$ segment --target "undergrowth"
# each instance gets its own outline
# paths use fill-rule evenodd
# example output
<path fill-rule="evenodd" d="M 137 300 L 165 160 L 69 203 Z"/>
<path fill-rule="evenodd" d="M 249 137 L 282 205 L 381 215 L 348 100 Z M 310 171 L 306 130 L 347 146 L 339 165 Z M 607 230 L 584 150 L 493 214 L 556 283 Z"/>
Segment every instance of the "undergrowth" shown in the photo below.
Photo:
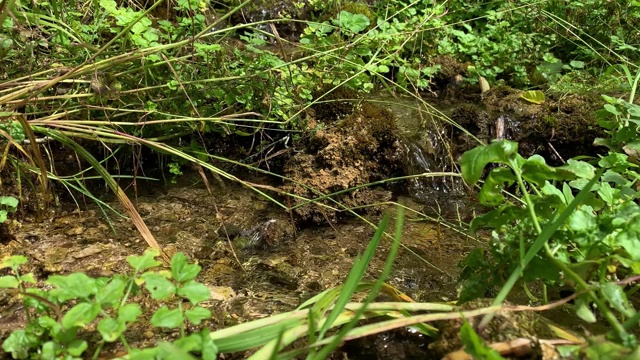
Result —
<path fill-rule="evenodd" d="M 373 302 L 389 272 L 395 255 L 393 247 L 384 272 L 374 284 L 361 284 L 363 273 L 386 226 L 386 219 L 343 287 L 325 291 L 293 312 L 222 330 L 187 333 L 211 315 L 200 303 L 209 297 L 207 288 L 193 280 L 200 269 L 180 254 L 168 259 L 121 187 L 108 160 L 131 159 L 131 177 L 143 171 L 141 146 L 164 159 L 155 165 L 178 177 L 189 163 L 220 177 L 245 184 L 285 209 L 291 210 L 283 201 L 213 165 L 213 161 L 240 164 L 213 153 L 216 145 L 230 137 L 248 139 L 238 153 L 248 156 L 280 141 L 300 140 L 315 121 L 313 107 L 331 92 L 342 87 L 362 95 L 381 88 L 417 95 L 433 91 L 438 76 L 457 86 L 460 78 L 470 84 L 484 80 L 563 93 L 590 91 L 617 93 L 603 96 L 607 103 L 597 120 L 610 136 L 596 141 L 610 150 L 606 156 L 571 159 L 564 166 L 550 167 L 541 156 L 520 157 L 517 144 L 504 139 L 470 150 L 460 158 L 461 173 L 469 185 L 480 184 L 479 201 L 494 210 L 473 220 L 470 230 L 491 229 L 489 246 L 472 251 L 463 263 L 461 303 L 498 290 L 494 305 L 499 306 L 515 286 L 522 285 L 534 301 L 548 301 L 547 290 L 568 287 L 574 292 L 576 315 L 589 323 L 602 318 L 611 325 L 608 344 L 621 354 L 636 351 L 639 315 L 632 304 L 640 269 L 638 214 L 639 110 L 634 98 L 640 76 L 637 72 L 640 11 L 637 1 L 551 1 L 437 2 L 386 0 L 371 7 L 337 1 L 296 3 L 299 8 L 310 6 L 298 43 L 278 34 L 278 26 L 285 20 L 267 19 L 250 22 L 232 22 L 249 2 L 181 1 L 142 3 L 109 0 L 35 3 L 7 0 L 0 2 L 0 79 L 0 136 L 3 149 L 0 165 L 33 186 L 38 207 L 48 205 L 50 180 L 88 196 L 107 209 L 87 188 L 84 174 L 90 167 L 114 192 L 153 251 L 128 258 L 133 273 L 95 280 L 82 273 L 48 278 L 49 291 L 32 286 L 34 277 L 19 271 L 27 259 L 17 256 L 4 258 L 1 266 L 13 272 L 0 278 L 0 286 L 12 289 L 24 304 L 27 328 L 16 330 L 2 346 L 16 358 L 81 358 L 89 348 L 96 359 L 105 345 L 119 340 L 132 358 L 216 357 L 218 353 L 259 348 L 254 359 L 281 353 L 283 359 L 304 353 L 310 358 L 325 358 L 347 335 L 351 338 L 416 323 L 424 334 L 434 335 L 429 316 L 397 319 L 378 328 L 356 325 L 363 316 L 373 318 L 396 311 Z M 180 339 L 148 349 L 129 348 L 125 332 L 143 311 L 129 295 L 145 291 L 156 301 L 174 300 L 171 307 L 163 305 L 151 315 L 151 325 L 178 330 Z M 83 159 L 85 166 L 70 176 L 57 175 L 48 142 L 56 142 Z M 0 196 L 0 222 L 30 199 Z M 469 327 L 462 328 L 469 350 L 485 356 L 498 356 L 483 347 Z M 405 304 L 403 310 L 454 311 L 453 307 L 440 304 Z M 575 356 L 606 351 L 602 342 L 565 351 Z M 459 61 L 460 73 L 450 73 L 436 60 L 446 55 Z M 355 290 L 371 289 L 364 305 L 347 304 Z M 81 335 L 94 324 L 101 339 L 90 345 Z M 285 347 L 305 335 L 307 343 L 302 350 Z M 541 300 L 526 287 L 533 282 L 541 285 Z M 159 269 L 156 256 L 163 256 L 171 271 Z M 344 324 L 335 335 L 328 330 Z M 398 229 L 393 244 L 401 242 Z"/>

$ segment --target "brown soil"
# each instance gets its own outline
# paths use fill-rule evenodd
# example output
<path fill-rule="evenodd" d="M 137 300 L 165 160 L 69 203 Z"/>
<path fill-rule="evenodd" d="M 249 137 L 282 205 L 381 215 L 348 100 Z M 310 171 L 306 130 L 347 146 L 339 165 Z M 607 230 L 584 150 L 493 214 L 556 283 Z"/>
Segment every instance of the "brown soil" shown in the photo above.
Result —
<path fill-rule="evenodd" d="M 522 92 L 510 88 L 498 87 L 485 94 L 482 106 L 470 105 L 462 105 L 454 110 L 451 118 L 486 144 L 499 136 L 519 143 L 519 151 L 522 156 L 528 157 L 534 154 L 540 154 L 551 164 L 558 165 L 570 158 L 585 154 L 593 156 L 603 152 L 604 148 L 592 145 L 595 138 L 605 136 L 604 131 L 597 125 L 594 113 L 604 105 L 598 98 L 575 95 L 570 95 L 560 98 L 548 97 L 544 103 L 539 105 L 528 102 L 519 97 Z M 470 136 L 453 127 L 452 131 L 454 154 L 458 156 L 478 144 Z M 504 132 L 497 131 L 497 125 L 499 121 L 504 123 Z"/>
<path fill-rule="evenodd" d="M 210 196 L 204 187 L 189 185 L 195 178 L 184 177 L 180 185 L 169 188 L 157 188 L 145 183 L 150 192 L 134 201 L 143 218 L 165 250 L 184 252 L 190 260 L 200 264 L 202 271 L 197 279 L 211 289 L 212 299 L 202 304 L 213 312 L 213 318 L 204 325 L 213 331 L 239 323 L 293 309 L 303 301 L 326 289 L 342 284 L 357 254 L 362 253 L 374 231 L 373 227 L 357 219 L 346 220 L 334 226 L 294 230 L 288 214 L 249 189 L 233 184 L 218 189 Z M 126 273 L 131 270 L 125 260 L 128 255 L 140 255 L 147 246 L 128 219 L 112 215 L 109 223 L 97 209 L 78 211 L 69 203 L 49 221 L 24 220 L 15 223 L 11 240 L 0 244 L 0 258 L 9 255 L 25 255 L 29 260 L 22 271 L 35 273 L 38 287 L 44 287 L 44 281 L 49 275 L 83 272 L 95 277 Z M 447 301 L 455 298 L 454 276 L 457 271 L 456 264 L 471 247 L 465 238 L 436 225 L 417 221 L 407 221 L 403 242 L 406 247 L 399 254 L 390 283 L 418 301 Z M 151 331 L 148 323 L 149 315 L 160 306 L 144 292 L 131 300 L 141 303 L 147 312 L 140 322 L 129 329 L 126 335 L 131 345 L 137 348 L 151 346 L 162 339 L 175 339 L 179 334 L 174 331 Z M 13 293 L 3 293 L 0 297 L 0 338 L 6 338 L 10 331 L 25 326 L 25 321 L 19 299 Z M 367 279 L 376 279 L 385 260 L 388 243 L 384 240 L 367 274 Z M 121 351 L 118 346 L 105 348 L 106 353 Z M 419 211 L 420 206 L 407 199 L 407 205 Z M 369 220 L 376 223 L 380 217 L 372 215 Z"/>
<path fill-rule="evenodd" d="M 400 160 L 401 151 L 397 142 L 397 131 L 393 115 L 388 111 L 369 103 L 363 103 L 357 111 L 331 128 L 317 131 L 311 139 L 306 150 L 291 157 L 284 165 L 284 175 L 294 182 L 284 187 L 286 191 L 308 199 L 313 199 L 323 195 L 338 193 L 331 198 L 319 201 L 323 206 L 317 204 L 305 205 L 305 200 L 296 199 L 296 205 L 302 205 L 294 210 L 296 215 L 304 221 L 312 221 L 318 223 L 326 221 L 335 221 L 337 214 L 343 210 L 387 201 L 391 198 L 391 193 L 385 190 L 366 188 L 353 188 L 400 174 L 401 169 Z"/>

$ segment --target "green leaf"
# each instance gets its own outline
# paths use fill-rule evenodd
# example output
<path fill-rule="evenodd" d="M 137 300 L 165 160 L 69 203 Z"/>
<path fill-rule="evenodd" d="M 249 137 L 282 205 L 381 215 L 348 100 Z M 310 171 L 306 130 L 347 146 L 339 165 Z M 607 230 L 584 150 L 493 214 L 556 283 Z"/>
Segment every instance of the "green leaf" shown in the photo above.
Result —
<path fill-rule="evenodd" d="M 527 181 L 535 184 L 541 186 L 548 180 L 572 180 L 576 176 L 571 172 L 559 168 L 557 169 L 546 164 L 545 159 L 538 155 L 533 155 L 525 161 L 521 168 L 522 172 L 522 177 Z"/>
<path fill-rule="evenodd" d="M 88 348 L 88 344 L 87 341 L 79 339 L 75 339 L 68 343 L 66 347 L 67 352 L 72 356 L 78 357 L 82 355 L 84 351 Z"/>
<path fill-rule="evenodd" d="M 56 357 L 61 351 L 62 350 L 60 345 L 53 341 L 47 341 L 42 345 L 41 356 L 42 359 L 55 359 Z"/>
<path fill-rule="evenodd" d="M 15 197 L 9 196 L 0 196 L 0 206 L 5 206 L 11 209 L 15 210 L 20 202 Z"/>
<path fill-rule="evenodd" d="M 159 266 L 162 262 L 155 260 L 155 257 L 159 256 L 159 250 L 151 248 L 146 250 L 142 256 L 128 256 L 126 260 L 134 269 L 136 273 L 138 273 L 147 269 Z"/>
<path fill-rule="evenodd" d="M 560 191 L 557 187 L 553 186 L 550 182 L 546 181 L 543 187 L 540 189 L 541 193 L 548 196 L 557 198 L 560 202 L 561 203 L 565 205 L 569 202 L 565 197 L 562 191 Z"/>
<path fill-rule="evenodd" d="M 210 331 L 206 328 L 201 331 L 202 343 L 202 349 L 201 354 L 203 360 L 217 360 L 218 349 L 213 341 L 210 336 Z"/>
<path fill-rule="evenodd" d="M 163 306 L 155 312 L 151 319 L 151 324 L 157 327 L 173 328 L 177 328 L 183 325 L 184 320 L 180 309 L 176 309 L 170 310 L 166 305 Z"/>
<path fill-rule="evenodd" d="M 155 300 L 166 300 L 171 296 L 175 294 L 176 289 L 174 284 L 161 275 L 157 273 L 153 272 L 149 272 L 142 275 L 142 277 L 145 281 L 145 286 Z"/>
<path fill-rule="evenodd" d="M 366 15 L 360 14 L 353 14 L 344 10 L 339 13 L 338 25 L 343 28 L 347 29 L 354 33 L 358 33 L 366 29 L 370 25 L 370 21 Z"/>
<path fill-rule="evenodd" d="M 85 302 L 78 304 L 69 310 L 63 317 L 61 323 L 65 329 L 69 329 L 73 327 L 78 327 L 83 328 L 92 321 L 96 318 L 100 311 L 100 306 L 97 304 L 86 303 Z"/>
<path fill-rule="evenodd" d="M 474 185 L 481 177 L 485 167 L 490 163 L 498 163 L 507 164 L 510 159 L 517 153 L 518 144 L 507 140 L 501 140 L 499 141 L 494 141 L 490 144 L 485 146 L 479 146 L 464 153 L 459 160 L 464 180 L 470 185 Z"/>
<path fill-rule="evenodd" d="M 20 280 L 27 283 L 35 284 L 36 282 L 33 273 L 28 273 L 20 276 Z"/>
<path fill-rule="evenodd" d="M 577 209 L 568 217 L 567 223 L 567 227 L 573 231 L 587 233 L 597 230 L 597 226 L 596 216 L 591 207 L 587 206 L 582 207 Z"/>
<path fill-rule="evenodd" d="M 601 286 L 601 290 L 606 299 L 611 305 L 615 309 L 628 318 L 633 316 L 635 312 L 633 308 L 629 302 L 623 288 L 619 285 L 611 282 L 608 282 Z"/>
<path fill-rule="evenodd" d="M 194 305 L 209 299 L 211 295 L 208 287 L 202 284 L 195 281 L 190 281 L 186 283 L 181 287 L 177 289 L 177 294 L 185 297 Z"/>
<path fill-rule="evenodd" d="M 495 168 L 490 171 L 478 195 L 478 200 L 482 205 L 491 206 L 496 206 L 500 204 L 504 201 L 504 197 L 501 193 L 505 184 L 508 186 L 512 185 L 515 181 L 515 176 L 510 168 Z"/>
<path fill-rule="evenodd" d="M 126 325 L 123 321 L 119 321 L 111 318 L 103 318 L 98 324 L 97 329 L 101 335 L 105 342 L 112 342 L 116 341 L 119 337 L 126 329 Z"/>
<path fill-rule="evenodd" d="M 80 298 L 82 299 L 86 299 L 97 293 L 97 287 L 94 279 L 83 273 L 75 273 L 65 276 L 56 275 L 49 277 L 46 283 L 57 287 L 50 291 L 50 294 L 62 302 L 72 299 Z"/>
<path fill-rule="evenodd" d="M 604 107 L 605 110 L 611 114 L 618 116 L 622 114 L 614 105 L 610 104 L 605 104 Z"/>
<path fill-rule="evenodd" d="M 163 357 L 164 354 L 162 353 L 161 349 L 157 347 L 152 347 L 154 348 L 149 348 L 141 350 L 137 349 L 132 349 L 129 353 L 129 360 L 149 360 L 164 359 L 168 359 L 168 357 Z"/>
<path fill-rule="evenodd" d="M 525 100 L 531 103 L 538 104 L 543 104 L 545 101 L 545 97 L 544 92 L 543 92 L 539 90 L 529 90 L 531 91 L 526 91 L 521 94 L 520 97 Z"/>
<path fill-rule="evenodd" d="M 195 325 L 199 325 L 203 319 L 204 320 L 209 319 L 211 316 L 211 311 L 207 309 L 197 306 L 192 309 L 185 311 L 185 315 L 188 321 L 189 321 Z"/>
<path fill-rule="evenodd" d="M 24 330 L 20 329 L 12 332 L 6 340 L 2 343 L 2 349 L 7 353 L 11 353 L 12 359 L 27 359 L 32 352 L 30 350 L 35 349 L 40 345 L 40 339 L 36 336 L 30 333 L 28 333 Z"/>
<path fill-rule="evenodd" d="M 16 255 L 12 256 L 5 256 L 0 263 L 0 269 L 5 268 L 10 268 L 15 269 L 21 265 L 27 263 L 27 258 L 24 256 L 19 255 Z"/>
<path fill-rule="evenodd" d="M 0 277 L 0 288 L 17 288 L 19 284 L 19 282 L 15 276 L 7 275 L 5 276 Z"/>
<path fill-rule="evenodd" d="M 142 315 L 142 311 L 139 304 L 135 303 L 131 303 L 123 306 L 118 309 L 118 320 L 128 323 L 129 322 L 134 322 L 141 313 Z"/>
<path fill-rule="evenodd" d="M 591 179 L 595 174 L 596 170 L 594 166 L 584 161 L 580 161 L 572 159 L 568 159 L 567 164 L 558 168 L 570 171 L 578 177 L 586 179 Z"/>
<path fill-rule="evenodd" d="M 589 306 L 589 298 L 584 295 L 578 297 L 575 301 L 576 312 L 577 316 L 588 323 L 595 323 L 597 320 L 594 314 Z"/>
<path fill-rule="evenodd" d="M 386 65 L 378 65 L 376 69 L 376 72 L 385 74 L 386 73 L 390 72 L 390 68 Z"/>
<path fill-rule="evenodd" d="M 193 352 L 201 350 L 202 346 L 202 337 L 198 334 L 194 334 L 187 336 L 177 340 L 172 344 L 177 347 L 181 350 L 187 352 Z"/>
<path fill-rule="evenodd" d="M 126 284 L 124 280 L 118 277 L 114 278 L 96 294 L 96 302 L 105 308 L 114 304 L 120 301 L 124 295 L 124 291 Z"/>
<path fill-rule="evenodd" d="M 583 61 L 572 60 L 570 63 L 571 67 L 578 69 L 580 69 L 584 68 L 585 64 Z"/>
<path fill-rule="evenodd" d="M 464 350 L 475 359 L 494 360 L 499 360 L 503 359 L 497 351 L 486 345 L 473 329 L 469 323 L 465 320 L 460 330 L 460 337 L 464 345 Z"/>
<path fill-rule="evenodd" d="M 620 231 L 615 238 L 617 243 L 625 249 L 629 254 L 632 260 L 636 261 L 640 261 L 640 240 L 638 237 L 638 233 L 634 231 Z"/>
<path fill-rule="evenodd" d="M 603 201 L 610 205 L 613 205 L 616 197 L 619 192 L 619 190 L 613 188 L 606 182 L 602 182 L 604 183 L 601 183 L 600 187 L 597 191 L 598 194 Z"/>
<path fill-rule="evenodd" d="M 197 276 L 201 269 L 200 265 L 194 264 L 189 264 L 186 256 L 182 253 L 176 253 L 173 257 L 171 261 L 171 270 L 173 278 L 174 279 L 179 282 L 183 282 L 194 279 Z"/>

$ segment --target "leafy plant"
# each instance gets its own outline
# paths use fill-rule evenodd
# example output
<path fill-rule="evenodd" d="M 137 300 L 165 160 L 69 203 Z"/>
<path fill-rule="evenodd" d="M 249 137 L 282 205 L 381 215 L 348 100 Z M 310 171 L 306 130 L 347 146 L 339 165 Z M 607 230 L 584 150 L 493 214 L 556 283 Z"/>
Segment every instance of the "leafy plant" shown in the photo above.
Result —
<path fill-rule="evenodd" d="M 18 200 L 11 196 L 0 196 L 0 224 L 6 222 L 8 213 L 14 212 L 17 210 Z"/>
<path fill-rule="evenodd" d="M 211 316 L 210 311 L 197 305 L 211 296 L 208 288 L 194 280 L 201 268 L 197 265 L 188 264 L 185 256 L 179 252 L 171 259 L 170 272 L 161 270 L 150 270 L 162 264 L 154 258 L 159 255 L 158 250 L 150 249 L 141 256 L 128 256 L 127 261 L 132 268 L 131 275 L 119 275 L 109 278 L 92 278 L 82 273 L 52 276 L 45 282 L 53 288 L 47 291 L 25 287 L 36 282 L 31 273 L 23 275 L 18 268 L 28 260 L 22 256 L 6 257 L 0 264 L 0 268 L 10 268 L 14 274 L 0 277 L 0 287 L 14 289 L 23 301 L 28 321 L 26 328 L 13 331 L 3 344 L 3 349 L 17 359 L 25 359 L 36 352 L 47 358 L 63 357 L 69 359 L 80 359 L 89 347 L 88 342 L 78 337 L 81 332 L 86 330 L 91 324 L 97 324 L 96 328 L 101 337 L 93 357 L 98 355 L 105 344 L 120 341 L 124 347 L 130 351 L 133 358 L 186 354 L 193 352 L 201 353 L 203 358 L 214 359 L 217 351 L 206 331 L 190 334 L 185 333 L 188 324 L 197 325 Z M 180 330 L 180 338 L 168 347 L 162 344 L 150 349 L 136 350 L 130 348 L 124 334 L 127 328 L 137 322 L 143 311 L 139 304 L 131 300 L 132 296 L 139 293 L 142 283 L 153 299 L 174 304 L 162 306 L 153 313 L 150 322 L 153 326 Z"/>
<path fill-rule="evenodd" d="M 462 261 L 464 283 L 460 298 L 462 302 L 482 296 L 490 288 L 505 284 L 495 303 L 502 302 L 517 280 L 524 282 L 540 281 L 546 286 L 570 286 L 585 293 L 577 299 L 577 315 L 587 321 L 595 322 L 595 316 L 587 305 L 591 300 L 598 305 L 598 309 L 612 325 L 615 336 L 626 344 L 635 344 L 635 337 L 628 332 L 628 327 L 614 316 L 611 309 L 615 309 L 623 319 L 636 318 L 636 312 L 630 304 L 622 286 L 611 281 L 640 274 L 639 229 L 634 219 L 640 216 L 640 207 L 634 200 L 639 195 L 633 184 L 638 179 L 637 166 L 626 161 L 626 156 L 614 152 L 598 161 L 599 169 L 584 161 L 570 160 L 565 166 L 551 167 L 538 154 L 524 160 L 517 152 L 517 144 L 503 139 L 465 152 L 460 161 L 463 176 L 470 185 L 478 182 L 489 164 L 500 164 L 489 169 L 478 196 L 480 203 L 495 209 L 474 219 L 471 224 L 472 232 L 484 227 L 493 230 L 488 252 L 477 248 Z M 509 201 L 502 193 L 514 184 L 520 195 Z"/>

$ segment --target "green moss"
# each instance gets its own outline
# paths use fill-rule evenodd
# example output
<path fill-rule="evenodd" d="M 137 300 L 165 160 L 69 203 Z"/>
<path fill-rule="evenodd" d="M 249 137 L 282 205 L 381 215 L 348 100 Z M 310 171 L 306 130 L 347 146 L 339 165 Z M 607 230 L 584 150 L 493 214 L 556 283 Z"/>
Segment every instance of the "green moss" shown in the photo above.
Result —
<path fill-rule="evenodd" d="M 554 115 L 551 115 L 543 117 L 542 121 L 546 124 L 552 127 L 554 127 L 558 125 L 558 121 L 557 117 L 553 116 Z"/>

